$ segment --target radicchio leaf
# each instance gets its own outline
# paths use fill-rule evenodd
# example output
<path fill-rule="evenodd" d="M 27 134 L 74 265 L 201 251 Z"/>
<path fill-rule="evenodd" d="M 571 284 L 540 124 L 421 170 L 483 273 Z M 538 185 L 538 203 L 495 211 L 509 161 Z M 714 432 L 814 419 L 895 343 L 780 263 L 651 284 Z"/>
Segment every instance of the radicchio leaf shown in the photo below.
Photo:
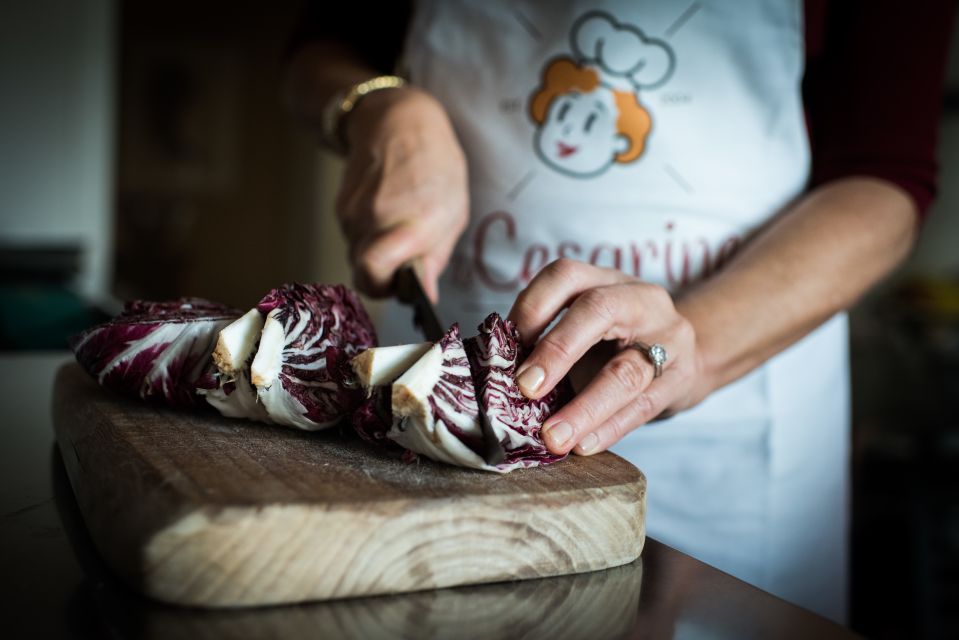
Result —
<path fill-rule="evenodd" d="M 411 452 L 454 465 L 500 472 L 552 463 L 565 458 L 549 452 L 540 436 L 543 423 L 572 397 L 571 386 L 565 377 L 546 397 L 531 401 L 521 393 L 513 377 L 527 354 L 514 324 L 493 313 L 478 327 L 479 335 L 462 341 L 456 324 L 435 345 L 414 344 L 368 350 L 352 361 L 355 377 L 368 391 L 368 399 L 353 413 L 353 426 L 363 439 L 376 444 L 394 443 Z M 420 353 L 420 359 L 410 366 L 410 362 Z"/>
<path fill-rule="evenodd" d="M 241 313 L 227 306 L 199 298 L 182 298 L 174 301 L 162 302 L 138 301 L 128 303 L 120 315 L 109 321 L 91 328 L 72 338 L 69 343 L 82 367 L 103 386 L 118 392 L 179 407 L 192 407 L 203 401 L 195 392 L 213 373 L 211 356 L 219 331 L 236 319 Z"/>
<path fill-rule="evenodd" d="M 204 395 L 208 403 L 219 411 L 223 416 L 234 418 L 245 418 L 266 423 L 273 422 L 263 405 L 258 401 L 257 390 L 250 380 L 250 369 L 263 325 L 263 316 L 255 307 L 220 331 L 212 356 L 216 369 L 199 384 L 198 393 Z"/>
<path fill-rule="evenodd" d="M 479 411 L 469 363 L 459 332 L 458 325 L 454 324 L 441 340 L 434 345 L 405 373 L 392 384 L 391 404 L 393 422 L 387 437 L 407 449 L 435 460 L 455 465 L 482 469 L 487 466 L 483 457 L 484 443 Z"/>
<path fill-rule="evenodd" d="M 273 422 L 263 405 L 258 401 L 257 390 L 250 380 L 249 368 L 241 369 L 231 380 L 226 380 L 222 374 L 213 370 L 198 383 L 197 393 L 205 397 L 206 401 L 224 416 L 232 418 L 244 418 L 269 424 Z"/>
<path fill-rule="evenodd" d="M 349 360 L 359 352 L 376 345 L 375 329 L 359 298 L 352 291 L 341 285 L 292 284 L 273 289 L 256 307 L 265 318 L 258 348 L 251 366 L 251 381 L 256 386 L 259 399 L 274 422 L 309 430 L 315 430 L 330 426 L 349 414 L 362 399 L 362 393 L 345 383 L 350 375 Z"/>
<path fill-rule="evenodd" d="M 391 384 L 421 358 L 433 345 L 429 342 L 413 344 L 373 348 L 362 352 L 350 361 L 354 380 L 367 391 L 367 397 L 353 413 L 351 418 L 354 429 L 364 440 L 373 444 L 391 446 L 402 451 L 407 451 L 386 437 L 392 425 L 391 392 Z"/>
<path fill-rule="evenodd" d="M 388 446 L 395 443 L 388 439 L 388 433 L 392 426 L 391 389 L 388 385 L 370 389 L 370 394 L 354 411 L 351 417 L 351 424 L 358 435 L 364 440 L 372 444 Z"/>
<path fill-rule="evenodd" d="M 503 471 L 552 463 L 566 457 L 549 452 L 541 436 L 541 428 L 545 421 L 571 398 L 573 392 L 568 380 L 564 378 L 550 393 L 538 400 L 532 400 L 523 395 L 515 380 L 516 370 L 527 355 L 515 326 L 510 320 L 504 320 L 496 313 L 491 313 L 478 328 L 479 334 L 467 340 L 465 346 L 469 358 L 487 440 L 496 444 L 487 451 L 487 462 L 499 471 Z"/>

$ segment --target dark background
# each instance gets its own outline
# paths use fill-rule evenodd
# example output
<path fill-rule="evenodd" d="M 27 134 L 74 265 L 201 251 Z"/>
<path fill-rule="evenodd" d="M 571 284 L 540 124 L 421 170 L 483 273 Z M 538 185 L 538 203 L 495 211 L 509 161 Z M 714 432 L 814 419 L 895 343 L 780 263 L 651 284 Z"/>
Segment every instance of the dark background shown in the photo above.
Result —
<path fill-rule="evenodd" d="M 91 0 L 84 2 L 11 0 L 0 7 L 0 355 L 64 347 L 64 336 L 117 309 L 118 299 L 204 295 L 245 309 L 271 287 L 286 281 L 348 281 L 342 242 L 329 213 L 339 170 L 338 160 L 316 151 L 313 134 L 290 119 L 282 103 L 283 52 L 301 6 L 296 0 L 265 3 Z M 852 627 L 874 637 L 959 637 L 959 356 L 959 46 L 953 47 L 943 109 L 940 193 L 914 255 L 900 273 L 860 303 L 852 312 L 854 457 Z"/>

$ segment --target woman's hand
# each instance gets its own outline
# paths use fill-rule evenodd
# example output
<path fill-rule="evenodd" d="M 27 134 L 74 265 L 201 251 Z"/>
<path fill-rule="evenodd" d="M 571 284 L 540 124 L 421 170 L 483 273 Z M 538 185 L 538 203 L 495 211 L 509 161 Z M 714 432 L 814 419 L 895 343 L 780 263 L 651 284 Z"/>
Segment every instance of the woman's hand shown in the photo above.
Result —
<path fill-rule="evenodd" d="M 524 394 L 533 399 L 543 396 L 576 365 L 591 366 L 584 356 L 602 341 L 616 341 L 619 348 L 570 403 L 549 419 L 543 429 L 546 444 L 553 453 L 591 454 L 605 450 L 633 429 L 661 415 L 674 413 L 698 403 L 709 391 L 692 325 L 678 312 L 669 293 L 663 288 L 627 276 L 621 272 L 564 259 L 551 263 L 539 273 L 517 299 L 509 315 L 526 343 L 533 342 L 564 308 L 569 311 L 543 336 L 519 371 L 517 381 Z M 669 353 L 660 377 L 654 379 L 654 366 L 643 352 L 628 346 L 639 341 L 649 344 L 660 343 Z"/>
<path fill-rule="evenodd" d="M 349 152 L 336 206 L 338 219 L 349 243 L 355 286 L 367 294 L 378 297 L 389 294 L 394 272 L 407 261 L 416 258 L 421 260 L 423 284 L 427 294 L 436 302 L 438 295 L 437 282 L 468 219 L 468 189 L 465 157 L 442 106 L 428 94 L 412 88 L 373 92 L 359 102 L 345 123 Z"/>

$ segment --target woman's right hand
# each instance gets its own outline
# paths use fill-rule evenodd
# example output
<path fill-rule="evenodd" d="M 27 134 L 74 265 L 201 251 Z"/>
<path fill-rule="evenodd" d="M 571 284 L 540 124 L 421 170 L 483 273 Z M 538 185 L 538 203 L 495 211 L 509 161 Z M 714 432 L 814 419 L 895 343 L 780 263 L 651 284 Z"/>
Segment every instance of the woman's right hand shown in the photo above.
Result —
<path fill-rule="evenodd" d="M 403 264 L 415 258 L 421 261 L 423 286 L 434 302 L 438 299 L 438 279 L 449 260 L 456 242 L 468 222 L 468 189 L 465 157 L 443 107 L 427 93 L 413 87 L 373 92 L 361 100 L 345 122 L 349 152 L 336 205 L 338 219 L 348 241 L 356 288 L 374 298 L 390 294 L 394 272 Z"/>

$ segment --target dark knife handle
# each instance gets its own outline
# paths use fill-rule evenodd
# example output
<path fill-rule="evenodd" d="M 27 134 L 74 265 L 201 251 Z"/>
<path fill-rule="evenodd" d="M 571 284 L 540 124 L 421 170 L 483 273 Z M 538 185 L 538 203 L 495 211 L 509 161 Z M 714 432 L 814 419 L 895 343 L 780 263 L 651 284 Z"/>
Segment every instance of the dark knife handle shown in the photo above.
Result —
<path fill-rule="evenodd" d="M 412 305 L 414 310 L 414 323 L 429 341 L 436 342 L 440 340 L 445 332 L 434 307 L 423 289 L 418 264 L 414 261 L 401 267 L 396 273 L 394 283 L 394 290 L 399 301 L 405 304 Z"/>

